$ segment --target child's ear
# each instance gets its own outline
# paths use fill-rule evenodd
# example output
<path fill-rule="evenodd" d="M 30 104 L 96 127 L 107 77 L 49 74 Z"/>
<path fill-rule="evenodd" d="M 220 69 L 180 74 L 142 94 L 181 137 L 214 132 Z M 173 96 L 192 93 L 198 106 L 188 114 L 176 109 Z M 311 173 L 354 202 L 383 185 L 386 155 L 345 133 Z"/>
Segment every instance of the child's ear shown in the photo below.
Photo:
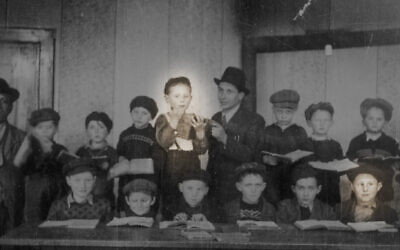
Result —
<path fill-rule="evenodd" d="M 179 190 L 181 192 L 183 192 L 183 184 L 181 183 L 178 184 Z"/>
<path fill-rule="evenodd" d="M 205 188 L 205 195 L 207 195 L 209 190 L 209 187 L 207 185 Z"/>
<path fill-rule="evenodd" d="M 355 192 L 355 189 L 353 184 L 352 182 L 350 186 L 353 193 Z"/>
<path fill-rule="evenodd" d="M 262 191 L 264 191 L 267 186 L 267 183 L 265 182 L 263 182 Z"/>
<path fill-rule="evenodd" d="M 242 190 L 241 184 L 238 182 L 235 183 L 237 190 L 241 192 Z"/>
<path fill-rule="evenodd" d="M 295 192 L 295 186 L 293 185 L 291 185 L 292 192 Z"/>
<path fill-rule="evenodd" d="M 318 185 L 317 190 L 317 194 L 319 194 L 322 188 L 322 185 Z"/>
<path fill-rule="evenodd" d="M 66 177 L 66 181 L 68 185 L 69 187 L 70 185 L 70 176 L 66 176 L 65 179 Z"/>
<path fill-rule="evenodd" d="M 382 187 L 382 185 L 383 187 L 382 182 L 378 182 L 377 187 L 377 191 L 379 191 Z"/>
<path fill-rule="evenodd" d="M 155 201 L 156 201 L 156 197 L 154 196 L 153 196 L 150 204 L 151 206 L 154 205 Z"/>
<path fill-rule="evenodd" d="M 125 196 L 125 201 L 129 206 L 129 200 L 127 196 Z"/>
<path fill-rule="evenodd" d="M 164 95 L 165 100 L 169 105 L 170 99 L 168 95 Z"/>

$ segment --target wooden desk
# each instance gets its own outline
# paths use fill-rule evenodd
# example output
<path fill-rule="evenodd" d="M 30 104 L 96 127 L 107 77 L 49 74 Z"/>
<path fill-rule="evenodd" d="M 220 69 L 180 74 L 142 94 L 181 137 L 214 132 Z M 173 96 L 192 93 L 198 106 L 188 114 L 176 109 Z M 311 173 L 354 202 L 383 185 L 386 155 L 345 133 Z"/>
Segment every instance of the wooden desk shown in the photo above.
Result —
<path fill-rule="evenodd" d="M 78 229 L 54 228 L 39 228 L 35 225 L 25 224 L 3 236 L 0 240 L 0 245 L 23 246 L 34 246 L 66 249 L 77 248 L 107 249 L 132 247 L 139 248 L 186 249 L 292 249 L 349 249 L 353 250 L 358 249 L 400 249 L 400 233 L 380 233 L 376 232 L 370 233 L 341 232 L 323 231 L 300 231 L 290 225 L 280 225 L 283 230 L 277 231 L 253 231 L 249 242 L 228 242 L 206 241 L 189 241 L 179 235 L 179 230 L 173 230 L 169 229 L 165 230 L 122 227 L 107 227 L 101 224 L 94 230 Z M 233 225 L 217 225 L 217 231 L 222 232 L 227 232 L 238 231 L 237 227 Z"/>

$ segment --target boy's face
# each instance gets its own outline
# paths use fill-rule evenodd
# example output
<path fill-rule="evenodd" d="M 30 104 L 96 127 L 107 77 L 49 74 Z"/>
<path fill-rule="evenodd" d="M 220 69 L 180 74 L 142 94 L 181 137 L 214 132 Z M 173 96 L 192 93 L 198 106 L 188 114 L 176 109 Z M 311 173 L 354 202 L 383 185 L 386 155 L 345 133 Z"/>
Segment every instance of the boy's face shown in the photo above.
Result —
<path fill-rule="evenodd" d="M 354 180 L 352 184 L 352 190 L 354 193 L 356 197 L 357 201 L 364 202 L 369 202 L 374 201 L 376 196 L 378 192 L 382 187 L 382 183 L 377 181 L 375 177 L 370 174 L 359 174 Z"/>
<path fill-rule="evenodd" d="M 131 210 L 132 211 L 138 215 L 143 215 L 149 212 L 151 207 L 155 202 L 155 197 L 153 197 L 149 194 L 142 192 L 131 192 L 128 197 L 127 195 L 125 198 L 126 202 Z"/>
<path fill-rule="evenodd" d="M 378 133 L 381 132 L 386 122 L 383 110 L 375 107 L 373 107 L 368 110 L 364 119 L 363 118 L 363 123 L 366 128 L 368 132 L 374 133 Z"/>
<path fill-rule="evenodd" d="M 292 186 L 292 190 L 296 196 L 298 202 L 300 206 L 308 207 L 312 204 L 317 194 L 321 191 L 321 187 L 320 185 L 318 186 L 316 178 L 312 177 L 307 177 L 309 178 L 305 178 L 299 179 L 296 183 L 296 185 Z"/>
<path fill-rule="evenodd" d="M 308 125 L 312 128 L 314 134 L 319 135 L 327 135 L 328 132 L 333 122 L 332 117 L 330 113 L 324 110 L 316 110 L 312 116 L 310 121 L 308 121 Z"/>
<path fill-rule="evenodd" d="M 260 197 L 266 186 L 266 184 L 263 180 L 263 178 L 259 175 L 253 174 L 249 174 L 245 176 L 244 176 L 241 181 L 236 183 L 236 187 L 242 194 L 242 200 L 251 204 L 254 204 L 258 202 Z"/>
<path fill-rule="evenodd" d="M 133 123 L 136 128 L 141 129 L 147 127 L 149 123 L 152 119 L 151 114 L 148 110 L 142 107 L 136 107 L 132 109 L 131 114 L 132 119 Z"/>
<path fill-rule="evenodd" d="M 283 126 L 287 126 L 291 124 L 292 122 L 293 117 L 296 111 L 295 109 L 283 108 L 273 107 L 273 112 L 278 125 Z"/>
<path fill-rule="evenodd" d="M 179 184 L 179 189 L 182 193 L 185 200 L 191 207 L 195 207 L 202 201 L 204 197 L 208 192 L 208 188 L 206 184 L 202 181 L 198 180 L 187 180 Z"/>
<path fill-rule="evenodd" d="M 229 83 L 225 82 L 221 82 L 218 87 L 218 98 L 222 111 L 227 111 L 235 107 L 241 103 L 245 95 L 244 93 L 238 91 L 238 89 L 233 85 Z"/>
<path fill-rule="evenodd" d="M 106 127 L 103 122 L 99 121 L 95 121 L 93 120 L 89 122 L 87 126 L 87 132 L 89 139 L 93 142 L 101 142 L 105 141 L 107 136 L 108 136 L 108 131 Z"/>
<path fill-rule="evenodd" d="M 170 106 L 172 110 L 177 111 L 183 113 L 188 108 L 191 101 L 192 96 L 191 95 L 191 89 L 187 86 L 183 84 L 177 84 L 169 89 L 169 94 L 165 96 L 167 102 Z"/>
<path fill-rule="evenodd" d="M 80 173 L 69 176 L 66 177 L 67 184 L 69 185 L 74 196 L 82 199 L 86 199 L 91 192 L 95 183 L 95 176 L 90 172 L 83 172 L 81 173 Z"/>
<path fill-rule="evenodd" d="M 57 127 L 54 123 L 54 121 L 44 121 L 39 123 L 33 128 L 34 135 L 35 134 L 39 136 L 51 140 L 52 140 L 57 131 Z"/>

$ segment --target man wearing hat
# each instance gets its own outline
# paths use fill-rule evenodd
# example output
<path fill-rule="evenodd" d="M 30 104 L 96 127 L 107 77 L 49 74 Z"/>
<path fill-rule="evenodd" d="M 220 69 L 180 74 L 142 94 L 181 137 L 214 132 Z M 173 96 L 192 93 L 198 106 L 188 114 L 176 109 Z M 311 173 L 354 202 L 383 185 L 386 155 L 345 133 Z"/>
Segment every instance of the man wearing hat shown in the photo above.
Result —
<path fill-rule="evenodd" d="M 281 161 L 275 157 L 266 155 L 261 157 L 261 151 L 266 151 L 278 154 L 286 154 L 300 149 L 301 147 L 307 139 L 307 134 L 304 128 L 292 122 L 298 107 L 300 97 L 296 90 L 288 89 L 284 89 L 273 93 L 270 97 L 270 102 L 272 105 L 272 110 L 275 118 L 275 122 L 264 128 L 260 134 L 259 141 L 258 156 L 260 161 L 266 165 L 267 170 L 272 182 L 271 184 L 264 194 L 266 195 L 267 200 L 275 204 L 280 200 L 293 196 L 290 186 L 290 178 L 289 178 L 292 165 Z"/>
<path fill-rule="evenodd" d="M 211 125 L 212 127 L 211 131 L 212 137 L 210 140 L 209 153 L 209 161 L 207 169 L 211 176 L 212 181 L 210 190 L 211 194 L 222 206 L 239 196 L 239 192 L 235 189 L 235 169 L 245 162 L 249 162 L 254 160 L 257 143 L 257 133 L 264 127 L 265 123 L 264 119 L 257 113 L 246 110 L 242 105 L 242 101 L 249 92 L 245 85 L 246 79 L 244 72 L 240 69 L 233 67 L 228 67 L 224 72 L 221 79 L 213 78 L 218 88 L 218 99 L 220 104 L 221 110 L 212 117 Z"/>
<path fill-rule="evenodd" d="M 338 215 L 341 221 L 346 222 L 379 221 L 385 221 L 388 223 L 395 223 L 398 219 L 396 211 L 379 200 L 377 196 L 382 190 L 384 180 L 385 182 L 384 174 L 381 169 L 376 164 L 368 163 L 360 163 L 359 167 L 348 171 L 347 175 L 351 183 L 352 195 L 350 199 L 340 204 L 337 209 Z"/>
<path fill-rule="evenodd" d="M 4 187 L 5 197 L 5 204 L 8 209 L 9 219 L 9 224 L 12 228 L 20 224 L 22 220 L 23 208 L 24 193 L 23 178 L 18 168 L 13 167 L 13 160 L 25 136 L 24 132 L 12 125 L 8 123 L 7 119 L 12 110 L 13 104 L 19 97 L 19 91 L 9 86 L 7 82 L 4 79 L 0 78 L 0 152 L 1 150 L 0 159 L 0 184 Z"/>

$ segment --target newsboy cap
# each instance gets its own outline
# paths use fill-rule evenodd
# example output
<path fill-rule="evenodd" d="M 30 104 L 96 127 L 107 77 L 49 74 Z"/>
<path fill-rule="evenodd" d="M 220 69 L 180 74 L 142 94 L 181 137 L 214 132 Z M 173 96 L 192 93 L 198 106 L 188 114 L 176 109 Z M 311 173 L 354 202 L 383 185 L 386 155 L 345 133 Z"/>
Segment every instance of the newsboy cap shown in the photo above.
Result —
<path fill-rule="evenodd" d="M 41 108 L 43 109 L 39 109 L 32 112 L 30 117 L 29 120 L 29 124 L 34 127 L 35 126 L 39 124 L 40 122 L 49 121 L 54 121 L 54 122 L 57 126 L 60 120 L 60 116 L 54 109 L 50 108 Z"/>
<path fill-rule="evenodd" d="M 300 97 L 297 91 L 289 89 L 283 89 L 271 95 L 270 99 L 270 103 L 272 103 L 275 107 L 280 108 L 297 109 L 299 101 L 300 101 Z"/>
<path fill-rule="evenodd" d="M 79 159 L 74 159 L 69 161 L 68 163 L 63 166 L 63 172 L 64 176 L 70 176 L 84 172 L 90 172 L 94 175 L 96 175 L 96 167 L 94 164 L 93 160 L 89 158 L 77 158 Z"/>
<path fill-rule="evenodd" d="M 126 184 L 123 188 L 123 192 L 126 196 L 134 192 L 141 192 L 152 195 L 154 196 L 157 192 L 157 185 L 153 182 L 149 180 L 141 178 L 137 178 L 139 179 L 135 179 Z"/>

